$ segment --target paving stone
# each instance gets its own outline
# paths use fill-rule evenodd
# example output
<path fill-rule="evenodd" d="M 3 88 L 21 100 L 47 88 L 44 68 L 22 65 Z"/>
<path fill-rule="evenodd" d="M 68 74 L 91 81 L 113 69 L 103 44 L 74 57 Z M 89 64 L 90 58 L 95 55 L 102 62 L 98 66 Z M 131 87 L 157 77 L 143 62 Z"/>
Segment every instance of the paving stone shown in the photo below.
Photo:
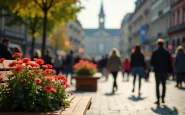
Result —
<path fill-rule="evenodd" d="M 130 81 L 128 82 L 123 81 L 120 73 L 117 80 L 118 84 L 118 91 L 114 94 L 111 93 L 112 86 L 113 82 L 112 76 L 109 76 L 109 79 L 106 83 L 103 78 L 98 81 L 98 88 L 97 92 L 76 92 L 75 95 L 91 95 L 92 97 L 92 102 L 91 109 L 87 111 L 87 115 L 185 115 L 185 90 L 179 89 L 174 87 L 176 83 L 173 81 L 169 81 L 167 85 L 166 98 L 166 104 L 161 104 L 161 106 L 157 106 L 153 103 L 156 101 L 155 86 L 154 74 L 152 73 L 150 77 L 150 82 L 146 82 L 142 79 L 142 89 L 141 87 L 142 94 L 139 98 L 138 95 L 138 83 L 137 81 L 135 91 L 134 93 L 130 92 L 132 91 L 132 81 L 133 79 L 130 75 Z M 75 87 L 75 83 L 68 91 L 74 91 Z"/>

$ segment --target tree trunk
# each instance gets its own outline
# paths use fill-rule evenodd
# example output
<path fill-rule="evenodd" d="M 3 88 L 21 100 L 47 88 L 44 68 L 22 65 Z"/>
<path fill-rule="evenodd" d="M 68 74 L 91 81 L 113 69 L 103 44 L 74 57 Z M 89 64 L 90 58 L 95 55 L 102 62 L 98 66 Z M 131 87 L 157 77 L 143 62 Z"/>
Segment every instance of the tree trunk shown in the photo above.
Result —
<path fill-rule="evenodd" d="M 32 39 L 31 52 L 31 59 L 33 60 L 34 51 L 35 43 L 35 38 L 33 34 L 32 35 Z"/>
<path fill-rule="evenodd" d="M 44 13 L 43 26 L 43 33 L 42 46 L 42 58 L 43 58 L 45 54 L 46 42 L 47 28 L 47 14 L 48 10 L 46 9 L 44 9 Z"/>

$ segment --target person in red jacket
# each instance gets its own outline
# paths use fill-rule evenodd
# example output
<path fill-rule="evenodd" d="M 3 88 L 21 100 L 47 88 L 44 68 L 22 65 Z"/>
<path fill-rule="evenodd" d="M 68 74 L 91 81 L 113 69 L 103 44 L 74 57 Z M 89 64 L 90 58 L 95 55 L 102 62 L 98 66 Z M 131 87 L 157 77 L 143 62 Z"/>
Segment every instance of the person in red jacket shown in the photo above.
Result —
<path fill-rule="evenodd" d="M 124 73 L 128 74 L 127 75 L 127 81 L 129 81 L 130 69 L 130 62 L 128 58 L 126 58 L 123 62 L 123 76 L 124 78 Z"/>

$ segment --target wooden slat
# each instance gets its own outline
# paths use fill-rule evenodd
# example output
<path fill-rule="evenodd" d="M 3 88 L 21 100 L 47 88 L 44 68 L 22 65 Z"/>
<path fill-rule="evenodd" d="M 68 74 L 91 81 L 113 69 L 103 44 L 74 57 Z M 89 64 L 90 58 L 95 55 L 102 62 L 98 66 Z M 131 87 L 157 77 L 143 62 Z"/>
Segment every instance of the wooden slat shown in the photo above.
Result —
<path fill-rule="evenodd" d="M 90 96 L 83 96 L 80 101 L 77 105 L 75 109 L 71 115 L 85 115 L 87 110 L 88 110 L 89 107 L 91 103 L 92 97 Z"/>
<path fill-rule="evenodd" d="M 72 100 L 71 104 L 70 102 L 70 107 L 65 109 L 61 114 L 62 115 L 71 115 L 74 110 L 81 99 L 83 97 L 80 96 L 78 96 L 73 99 L 75 100 Z"/>
<path fill-rule="evenodd" d="M 12 68 L 8 67 L 8 64 L 16 60 L 4 60 L 3 65 L 4 63 L 5 69 L 1 63 L 0 66 L 0 71 L 4 71 L 6 70 L 4 69 L 9 70 Z"/>

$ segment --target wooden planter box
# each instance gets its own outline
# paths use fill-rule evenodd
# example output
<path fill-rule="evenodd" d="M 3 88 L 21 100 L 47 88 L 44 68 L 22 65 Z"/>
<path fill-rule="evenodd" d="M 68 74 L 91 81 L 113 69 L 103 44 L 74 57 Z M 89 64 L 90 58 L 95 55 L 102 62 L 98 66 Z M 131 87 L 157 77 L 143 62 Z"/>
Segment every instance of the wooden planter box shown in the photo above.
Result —
<path fill-rule="evenodd" d="M 78 96 L 74 97 L 74 96 L 69 99 L 71 101 L 70 103 L 70 107 L 66 108 L 61 108 L 61 109 L 56 111 L 43 113 L 44 112 L 40 113 L 36 113 L 32 112 L 33 113 L 29 112 L 31 113 L 27 112 L 0 112 L 0 115 L 85 115 L 87 110 L 90 109 L 91 103 L 92 98 L 89 96 Z"/>
<path fill-rule="evenodd" d="M 97 89 L 97 81 L 100 77 L 102 75 L 98 74 L 96 74 L 92 76 L 78 76 L 74 75 L 73 77 L 76 81 L 76 90 L 81 91 L 96 91 Z"/>

